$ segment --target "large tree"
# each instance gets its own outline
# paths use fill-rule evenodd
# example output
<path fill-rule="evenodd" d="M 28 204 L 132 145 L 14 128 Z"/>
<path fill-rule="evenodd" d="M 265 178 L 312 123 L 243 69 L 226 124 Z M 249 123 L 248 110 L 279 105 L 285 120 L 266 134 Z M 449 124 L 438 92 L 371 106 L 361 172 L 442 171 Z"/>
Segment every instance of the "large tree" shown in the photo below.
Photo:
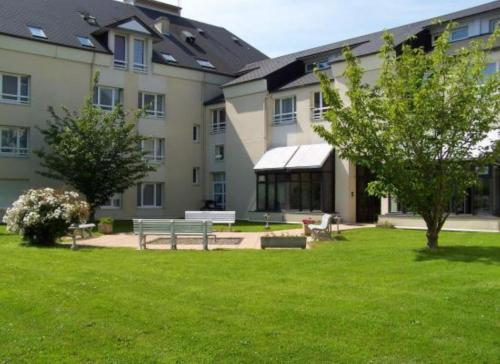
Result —
<path fill-rule="evenodd" d="M 499 126 L 500 98 L 500 78 L 498 74 L 485 76 L 484 71 L 488 63 L 488 55 L 500 33 L 500 28 L 486 41 L 473 41 L 465 48 L 453 49 L 449 41 L 450 31 L 455 24 L 448 24 L 430 52 L 412 45 L 411 39 L 401 46 L 396 46 L 392 34 L 384 34 L 384 44 L 380 50 L 381 66 L 379 78 L 373 86 L 363 83 L 364 71 L 359 60 L 349 48 L 344 50 L 346 65 L 344 75 L 347 90 L 345 95 L 349 102 L 345 102 L 339 91 L 326 76 L 320 74 L 323 94 L 326 102 L 331 108 L 326 117 L 331 126 L 330 130 L 321 126 L 314 126 L 315 131 L 336 148 L 341 158 L 369 168 L 377 178 L 367 187 L 372 195 L 395 197 L 409 211 L 419 214 L 427 225 L 427 246 L 432 249 L 438 248 L 438 236 L 450 213 L 450 202 L 462 200 L 468 191 L 477 182 L 477 169 L 494 161 L 495 150 L 482 141 Z"/>
<path fill-rule="evenodd" d="M 116 193 L 121 193 L 138 182 L 150 172 L 156 169 L 144 159 L 145 154 L 141 149 L 141 142 L 146 139 L 138 134 L 135 127 L 139 113 L 129 117 L 124 111 L 121 105 L 114 107 L 112 111 L 105 111 L 93 105 L 92 93 L 85 100 L 81 112 L 71 111 L 63 106 L 61 115 L 57 113 L 52 106 L 48 108 L 52 118 L 48 122 L 47 128 L 40 130 L 48 147 L 34 152 L 40 157 L 43 170 L 38 172 L 43 176 L 63 181 L 85 196 L 91 208 L 91 219 L 94 219 L 95 210 L 104 204 Z M 93 86 L 97 85 L 99 77 L 96 73 Z"/>

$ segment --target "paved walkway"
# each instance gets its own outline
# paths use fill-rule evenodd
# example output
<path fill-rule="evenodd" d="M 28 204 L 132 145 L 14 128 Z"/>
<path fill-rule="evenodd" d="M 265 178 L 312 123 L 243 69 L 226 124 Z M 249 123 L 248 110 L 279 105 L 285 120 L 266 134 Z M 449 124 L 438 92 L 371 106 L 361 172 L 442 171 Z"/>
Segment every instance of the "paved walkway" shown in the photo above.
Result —
<path fill-rule="evenodd" d="M 216 232 L 217 242 L 212 238 L 209 239 L 209 249 L 260 249 L 260 237 L 268 235 L 281 236 L 294 236 L 303 234 L 303 229 L 288 230 L 269 232 Z M 138 236 L 129 233 L 123 234 L 105 235 L 88 239 L 82 239 L 77 241 L 77 245 L 84 246 L 107 248 L 129 248 L 138 249 Z M 202 238 L 178 238 L 177 243 L 178 250 L 202 250 Z M 170 250 L 170 241 L 168 237 L 152 236 L 147 239 L 147 249 Z M 342 224 L 340 227 L 341 231 L 370 227 L 375 225 L 346 225 Z"/>

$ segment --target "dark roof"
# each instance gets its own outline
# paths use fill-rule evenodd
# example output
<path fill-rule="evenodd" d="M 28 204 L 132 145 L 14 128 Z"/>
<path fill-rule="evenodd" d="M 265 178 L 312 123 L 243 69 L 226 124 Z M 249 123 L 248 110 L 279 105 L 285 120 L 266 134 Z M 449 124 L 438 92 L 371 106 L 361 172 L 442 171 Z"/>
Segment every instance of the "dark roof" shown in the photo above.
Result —
<path fill-rule="evenodd" d="M 234 75 L 245 65 L 268 57 L 230 32 L 223 28 L 199 22 L 171 14 L 130 5 L 113 0 L 0 0 L 0 33 L 12 36 L 91 51 L 106 53 L 110 53 L 104 38 L 97 35 L 99 30 L 128 18 L 135 17 L 152 29 L 156 19 L 161 16 L 168 18 L 171 24 L 169 36 L 159 35 L 161 39 L 155 39 L 153 61 L 159 63 L 230 75 Z M 48 39 L 32 38 L 27 25 L 37 26 L 44 29 Z M 81 46 L 76 36 L 85 36 L 90 38 L 96 47 L 91 49 Z M 88 13 L 96 18 L 98 26 L 91 25 L 82 19 L 81 13 Z M 192 45 L 187 43 L 181 33 L 185 30 L 196 36 L 196 42 Z M 165 62 L 159 52 L 168 52 L 175 57 L 178 63 L 171 63 Z M 209 60 L 216 68 L 212 70 L 204 68 L 197 63 L 196 59 Z M 198 33 L 198 27 L 204 30 L 203 34 Z"/>
<path fill-rule="evenodd" d="M 307 86 L 317 84 L 321 83 L 320 82 L 319 78 L 317 77 L 315 73 L 308 73 L 280 87 L 277 91 L 282 91 L 291 89 L 299 87 Z M 322 71 L 324 73 L 332 79 L 333 79 L 333 75 L 331 69 L 326 70 Z"/>
<path fill-rule="evenodd" d="M 271 59 L 267 59 L 248 64 L 238 72 L 242 75 L 236 79 L 229 82 L 223 86 L 230 86 L 265 78 L 280 69 L 298 60 L 302 60 L 312 56 L 324 53 L 337 53 L 330 59 L 334 62 L 343 60 L 341 50 L 347 46 L 350 46 L 355 56 L 362 56 L 377 53 L 383 43 L 382 36 L 386 30 L 385 30 L 345 40 L 286 55 Z M 396 44 L 400 44 L 406 41 L 410 36 L 418 34 L 433 24 L 436 19 L 443 21 L 447 21 L 456 20 L 500 8 L 500 0 L 492 2 L 460 11 L 445 15 L 397 27 L 387 30 L 394 35 Z"/>
<path fill-rule="evenodd" d="M 220 104 L 225 102 L 225 98 L 223 94 L 221 94 L 209 100 L 204 103 L 206 106 Z"/>

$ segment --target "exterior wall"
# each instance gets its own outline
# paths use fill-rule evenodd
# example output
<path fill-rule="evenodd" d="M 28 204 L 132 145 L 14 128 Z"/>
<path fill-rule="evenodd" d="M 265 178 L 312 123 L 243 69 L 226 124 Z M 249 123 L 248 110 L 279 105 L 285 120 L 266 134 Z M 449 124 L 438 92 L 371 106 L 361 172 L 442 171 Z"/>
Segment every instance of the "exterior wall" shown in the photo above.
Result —
<path fill-rule="evenodd" d="M 62 105 L 78 111 L 89 92 L 93 75 L 96 71 L 100 72 L 99 85 L 123 88 L 124 108 L 131 111 L 138 109 L 138 92 L 143 91 L 165 94 L 165 117 L 160 119 L 142 118 L 137 123 L 138 132 L 143 135 L 165 139 L 165 160 L 157 165 L 158 169 L 145 178 L 144 182 L 164 183 L 164 201 L 162 209 L 143 209 L 137 207 L 137 187 L 131 188 L 123 194 L 121 209 L 104 209 L 98 212 L 98 216 L 104 215 L 119 218 L 146 217 L 181 217 L 186 209 L 200 209 L 203 198 L 203 183 L 192 185 L 192 169 L 199 166 L 201 172 L 204 166 L 204 142 L 192 143 L 192 130 L 194 123 L 203 126 L 205 108 L 202 103 L 220 93 L 220 85 L 229 81 L 228 77 L 157 64 L 149 65 L 147 73 L 117 70 L 112 65 L 112 56 L 6 37 L 0 35 L 0 72 L 30 75 L 30 103 L 26 105 L 0 103 L 0 125 L 30 127 L 29 146 L 31 151 L 43 147 L 43 139 L 35 127 L 44 127 L 49 117 L 46 109 L 50 105 L 57 107 Z M 27 157 L 17 158 L 0 156 L 0 182 L 15 181 L 19 185 L 30 187 L 62 186 L 56 181 L 46 179 L 37 174 L 39 161 L 32 152 Z"/>

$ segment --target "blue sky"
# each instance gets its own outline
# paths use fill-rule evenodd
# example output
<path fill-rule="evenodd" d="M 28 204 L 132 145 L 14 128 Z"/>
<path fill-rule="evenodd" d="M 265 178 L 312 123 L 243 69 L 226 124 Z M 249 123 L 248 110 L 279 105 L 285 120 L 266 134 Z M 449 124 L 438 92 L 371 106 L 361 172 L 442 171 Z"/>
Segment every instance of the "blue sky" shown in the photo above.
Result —
<path fill-rule="evenodd" d="M 273 57 L 388 28 L 441 15 L 488 2 L 487 0 L 323 0 L 182 0 L 183 16 L 225 27 L 268 55 Z M 164 1 L 176 3 L 176 0 Z"/>

